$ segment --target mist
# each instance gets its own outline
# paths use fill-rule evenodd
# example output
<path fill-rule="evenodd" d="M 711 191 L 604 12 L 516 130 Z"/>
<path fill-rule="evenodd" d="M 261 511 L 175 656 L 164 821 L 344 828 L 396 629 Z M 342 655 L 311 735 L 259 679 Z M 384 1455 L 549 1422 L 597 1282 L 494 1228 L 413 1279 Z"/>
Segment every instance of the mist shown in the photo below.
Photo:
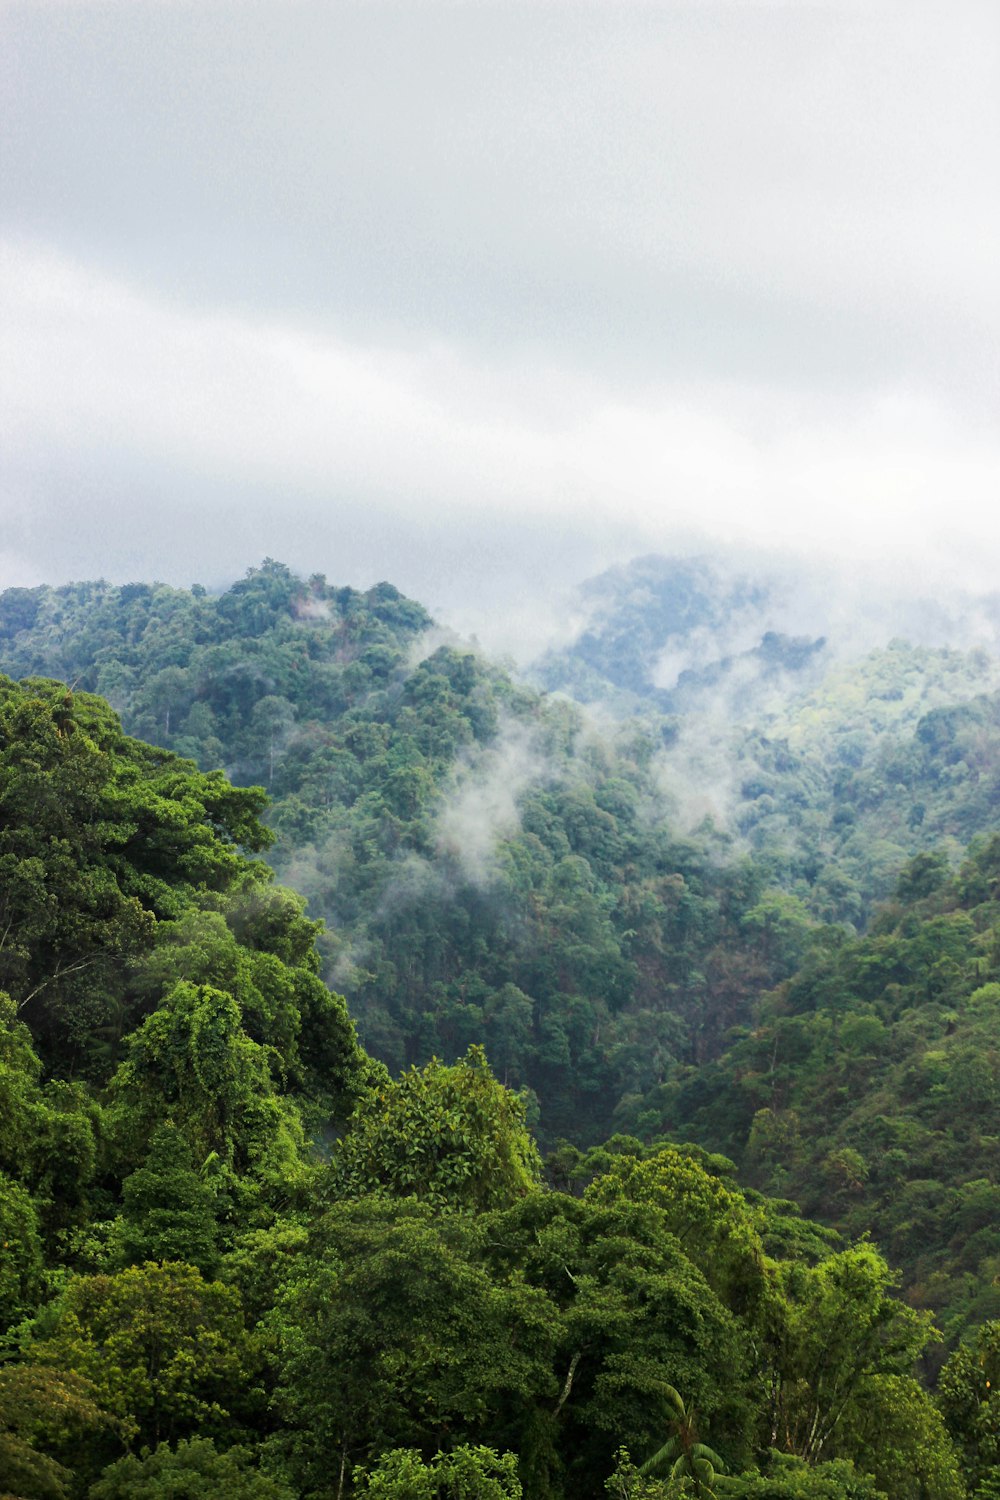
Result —
<path fill-rule="evenodd" d="M 0 13 L 6 184 L 0 211 L 0 587 L 94 577 L 223 587 L 268 555 L 362 589 L 387 578 L 459 633 L 523 663 L 573 637 L 578 582 L 644 553 L 769 552 L 793 569 L 829 561 L 845 574 L 843 626 L 857 618 L 848 579 L 870 614 L 875 600 L 947 596 L 954 582 L 983 592 L 1000 570 L 996 339 L 997 18 L 994 8 L 731 5 L 723 0 L 666 6 L 336 5 L 259 0 L 244 6 L 44 0 Z"/>

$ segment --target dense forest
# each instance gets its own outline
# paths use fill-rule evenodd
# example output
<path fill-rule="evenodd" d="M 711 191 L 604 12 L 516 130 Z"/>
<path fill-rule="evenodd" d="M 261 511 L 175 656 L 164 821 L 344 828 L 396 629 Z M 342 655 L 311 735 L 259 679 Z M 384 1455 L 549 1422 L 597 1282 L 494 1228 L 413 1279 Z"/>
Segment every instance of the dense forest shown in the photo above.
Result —
<path fill-rule="evenodd" d="M 0 1403 L 0 1494 L 18 1497 L 344 1499 L 348 1496 L 646 1500 L 689 1495 L 948 1500 L 1000 1494 L 1000 1182 L 1000 667 L 992 652 L 894 640 L 859 655 L 774 627 L 765 586 L 739 579 L 721 593 L 703 566 L 645 564 L 596 588 L 599 605 L 575 647 L 520 675 L 449 635 L 387 583 L 361 593 L 266 562 L 222 595 L 139 583 L 7 590 L 0 605 Z"/>

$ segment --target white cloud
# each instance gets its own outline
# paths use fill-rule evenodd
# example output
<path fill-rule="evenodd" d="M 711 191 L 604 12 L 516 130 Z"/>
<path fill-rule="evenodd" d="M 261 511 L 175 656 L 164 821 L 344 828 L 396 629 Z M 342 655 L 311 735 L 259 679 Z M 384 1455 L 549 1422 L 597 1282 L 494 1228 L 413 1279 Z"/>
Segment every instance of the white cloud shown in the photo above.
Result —
<path fill-rule="evenodd" d="M 941 559 L 991 570 L 1000 559 L 1000 436 L 937 399 L 899 388 L 834 399 L 731 383 L 660 383 L 633 397 L 555 364 L 512 372 L 443 344 L 401 350 L 317 334 L 287 321 L 197 312 L 156 299 L 37 245 L 7 242 L 0 253 L 0 422 L 6 435 L 8 517 L 32 505 L 31 478 L 59 456 L 61 469 L 112 474 L 119 465 L 191 474 L 210 497 L 214 485 L 269 487 L 286 508 L 270 550 L 282 555 L 281 529 L 343 498 L 347 517 L 374 509 L 386 526 L 424 512 L 429 535 L 457 527 L 575 531 L 602 544 L 615 535 L 649 549 L 694 534 L 737 544 L 820 550 L 831 557 Z M 156 546 L 171 522 L 125 509 L 115 524 Z"/>
<path fill-rule="evenodd" d="M 635 552 L 719 543 L 809 554 L 934 585 L 944 571 L 989 584 L 1000 563 L 996 362 L 1000 17 L 986 0 L 948 6 L 703 0 L 619 4 L 343 1 L 53 3 L 0 5 L 5 154 L 0 257 L 0 509 L 10 580 L 100 573 L 222 583 L 268 553 L 341 582 L 388 577 L 491 646 L 520 651 L 534 633 L 571 633 L 567 584 Z"/>
<path fill-rule="evenodd" d="M 473 885 L 488 886 L 497 872 L 496 850 L 500 840 L 517 832 L 520 825 L 519 802 L 529 787 L 547 774 L 547 763 L 524 726 L 512 721 L 502 725 L 496 738 L 488 747 L 478 747 L 459 758 L 435 820 L 434 833 L 438 853 L 449 856 Z"/>

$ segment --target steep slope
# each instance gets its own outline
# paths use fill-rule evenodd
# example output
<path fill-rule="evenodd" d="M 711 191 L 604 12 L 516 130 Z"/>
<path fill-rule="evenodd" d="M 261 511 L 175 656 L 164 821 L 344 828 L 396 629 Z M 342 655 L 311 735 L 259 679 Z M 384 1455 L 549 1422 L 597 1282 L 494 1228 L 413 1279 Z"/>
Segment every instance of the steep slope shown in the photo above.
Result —
<path fill-rule="evenodd" d="M 800 972 L 759 1001 L 750 1025 L 734 1030 L 724 1054 L 705 1068 L 680 1067 L 668 1083 L 622 1108 L 618 1124 L 641 1134 L 690 1137 L 739 1161 L 744 1179 L 768 1192 L 791 1196 L 810 1214 L 852 1236 L 868 1231 L 903 1271 L 909 1299 L 936 1310 L 953 1339 L 969 1321 L 1000 1317 L 1000 1052 L 1000 837 L 977 841 L 954 875 L 941 856 L 919 855 L 905 870 L 894 899 L 879 910 L 866 936 L 852 940 L 835 928 L 816 934 Z"/>
<path fill-rule="evenodd" d="M 757 991 L 788 973 L 808 918 L 793 900 L 759 909 L 769 878 L 749 861 L 729 861 L 726 838 L 674 839 L 656 770 L 657 732 L 635 724 L 603 737 L 567 702 L 545 700 L 469 650 L 439 643 L 424 612 L 384 584 L 364 595 L 297 578 L 270 562 L 219 598 L 156 587 L 83 585 L 4 597 L 9 633 L 2 659 L 8 670 L 59 673 L 110 693 L 127 726 L 207 765 L 223 762 L 239 782 L 263 782 L 273 798 L 271 862 L 330 924 L 323 946 L 327 977 L 348 995 L 365 1043 L 394 1067 L 483 1041 L 503 1077 L 536 1093 L 546 1134 L 599 1139 L 621 1094 L 652 1085 L 672 1059 L 707 1056 Z M 781 929 L 770 946 L 745 944 L 746 923 Z"/>
<path fill-rule="evenodd" d="M 600 1139 L 622 1098 L 643 1096 L 684 1068 L 717 1057 L 730 1027 L 746 1024 L 757 998 L 795 970 L 817 921 L 863 926 L 908 859 L 930 844 L 955 861 L 972 833 L 996 827 L 1000 810 L 1000 699 L 981 689 L 996 678 L 996 663 L 984 654 L 896 644 L 853 663 L 830 663 L 816 681 L 817 653 L 804 649 L 800 672 L 773 679 L 756 723 L 741 721 L 722 668 L 697 709 L 596 724 L 565 699 L 544 697 L 435 629 L 425 611 L 384 584 L 362 595 L 268 562 L 221 596 L 141 585 L 11 591 L 0 600 L 7 635 L 0 658 L 12 672 L 44 671 L 108 691 L 131 729 L 271 793 L 272 865 L 328 923 L 320 942 L 326 979 L 347 995 L 367 1047 L 395 1068 L 483 1043 L 502 1077 L 535 1093 L 543 1138 Z M 725 629 L 726 609 L 760 618 L 768 595 L 747 585 L 703 599 L 704 576 L 691 568 L 670 624 Z"/>

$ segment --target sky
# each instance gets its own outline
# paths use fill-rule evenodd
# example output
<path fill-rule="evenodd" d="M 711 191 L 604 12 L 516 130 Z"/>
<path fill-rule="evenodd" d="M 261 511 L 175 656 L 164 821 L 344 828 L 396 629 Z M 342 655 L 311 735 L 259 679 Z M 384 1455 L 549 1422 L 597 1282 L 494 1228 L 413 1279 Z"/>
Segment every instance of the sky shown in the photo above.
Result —
<path fill-rule="evenodd" d="M 885 587 L 996 587 L 1000 562 L 1000 11 L 992 2 L 703 0 L 635 3 L 249 0 L 0 1 L 0 586 L 99 577 L 224 585 L 267 556 L 360 588 L 386 577 L 448 620 L 504 645 L 567 625 L 566 590 L 587 575 L 641 553 L 713 549 L 824 561 Z"/>

